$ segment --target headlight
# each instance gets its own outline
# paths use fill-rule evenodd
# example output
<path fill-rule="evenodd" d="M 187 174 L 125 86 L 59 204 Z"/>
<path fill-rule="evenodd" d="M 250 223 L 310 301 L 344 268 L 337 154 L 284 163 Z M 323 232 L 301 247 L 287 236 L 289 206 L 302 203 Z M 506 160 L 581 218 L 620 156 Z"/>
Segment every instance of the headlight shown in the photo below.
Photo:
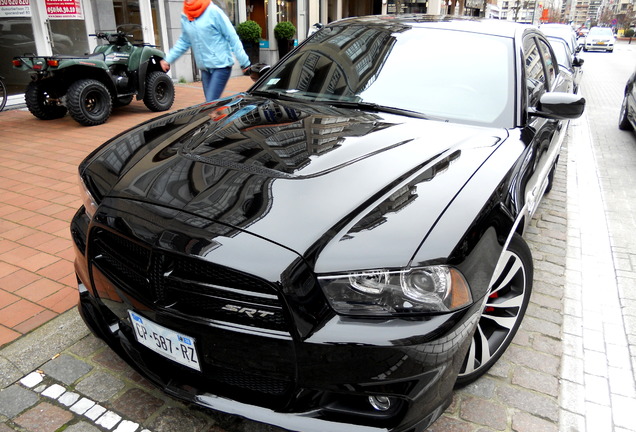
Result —
<path fill-rule="evenodd" d="M 322 276 L 318 278 L 321 286 L 332 307 L 337 313 L 345 315 L 388 315 L 411 314 L 431 312 L 450 312 L 471 304 L 472 298 L 467 282 L 458 270 L 447 266 L 430 266 L 399 271 L 377 270 L 331 276 Z"/>
<path fill-rule="evenodd" d="M 97 209 L 98 205 L 96 201 L 91 193 L 87 187 L 81 176 L 79 176 L 79 180 L 80 192 L 84 207 L 86 212 L 88 216 L 92 219 Z"/>

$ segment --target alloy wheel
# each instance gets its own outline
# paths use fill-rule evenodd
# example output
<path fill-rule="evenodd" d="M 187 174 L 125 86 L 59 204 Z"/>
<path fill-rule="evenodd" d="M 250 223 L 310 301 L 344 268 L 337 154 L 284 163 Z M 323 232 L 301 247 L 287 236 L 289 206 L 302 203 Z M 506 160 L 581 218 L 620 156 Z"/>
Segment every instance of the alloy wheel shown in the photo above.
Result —
<path fill-rule="evenodd" d="M 501 264 L 497 269 L 496 274 L 493 278 L 494 282 L 490 288 L 485 302 L 484 309 L 478 323 L 467 354 L 458 376 L 457 384 L 461 386 L 470 383 L 483 375 L 498 360 L 512 340 L 517 331 L 525 313 L 531 293 L 532 285 L 532 265 L 531 254 L 524 240 L 519 236 L 515 234 L 508 248 L 503 254 Z"/>

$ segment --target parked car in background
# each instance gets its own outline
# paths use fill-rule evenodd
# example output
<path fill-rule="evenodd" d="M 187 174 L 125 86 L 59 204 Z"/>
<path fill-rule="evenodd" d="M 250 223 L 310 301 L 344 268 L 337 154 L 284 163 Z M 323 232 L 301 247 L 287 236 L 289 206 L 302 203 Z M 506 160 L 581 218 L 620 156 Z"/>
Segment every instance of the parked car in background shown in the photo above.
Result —
<path fill-rule="evenodd" d="M 539 29 L 547 36 L 557 37 L 563 39 L 566 43 L 570 50 L 572 59 L 576 53 L 580 51 L 577 41 L 577 35 L 573 28 L 569 24 L 549 23 L 539 25 Z"/>
<path fill-rule="evenodd" d="M 586 101 L 574 93 L 570 74 L 561 69 L 544 35 L 534 27 L 511 22 L 412 15 L 359 17 L 333 22 L 311 36 L 273 67 L 254 66 L 252 72 L 258 81 L 248 92 L 160 116 L 113 138 L 90 154 L 79 166 L 83 203 L 71 222 L 82 317 L 90 328 L 128 363 L 169 394 L 203 407 L 302 432 L 423 431 L 451 404 L 453 388 L 477 380 L 501 357 L 521 324 L 532 292 L 533 261 L 523 236 L 545 192 L 549 191 L 569 120 L 581 116 Z"/>
<path fill-rule="evenodd" d="M 636 130 L 636 70 L 627 81 L 624 92 L 624 97 L 621 106 L 619 118 L 619 128 L 622 130 Z"/>
<path fill-rule="evenodd" d="M 585 51 L 598 51 L 613 52 L 615 41 L 615 37 L 611 28 L 605 27 L 592 27 L 585 38 L 583 49 Z"/>
<path fill-rule="evenodd" d="M 576 53 L 572 53 L 570 49 L 571 45 L 567 43 L 567 41 L 559 37 L 546 36 L 553 49 L 560 67 L 568 72 L 572 75 L 574 86 L 574 92 L 578 93 L 580 83 L 583 73 L 582 67 L 584 60 L 578 57 Z"/>

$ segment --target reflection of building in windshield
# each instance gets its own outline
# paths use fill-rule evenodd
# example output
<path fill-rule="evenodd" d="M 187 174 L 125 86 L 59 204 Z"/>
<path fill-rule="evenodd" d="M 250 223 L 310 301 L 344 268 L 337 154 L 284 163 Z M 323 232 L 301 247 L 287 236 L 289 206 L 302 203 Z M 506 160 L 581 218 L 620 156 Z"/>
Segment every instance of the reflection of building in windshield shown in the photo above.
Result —
<path fill-rule="evenodd" d="M 325 28 L 319 32 L 292 58 L 280 70 L 275 72 L 276 78 L 270 80 L 266 88 L 291 89 L 318 95 L 331 95 L 347 97 L 355 96 L 372 84 L 380 71 L 395 42 L 392 33 L 406 31 L 409 26 L 388 22 L 374 26 L 361 27 L 353 25 L 344 25 Z"/>

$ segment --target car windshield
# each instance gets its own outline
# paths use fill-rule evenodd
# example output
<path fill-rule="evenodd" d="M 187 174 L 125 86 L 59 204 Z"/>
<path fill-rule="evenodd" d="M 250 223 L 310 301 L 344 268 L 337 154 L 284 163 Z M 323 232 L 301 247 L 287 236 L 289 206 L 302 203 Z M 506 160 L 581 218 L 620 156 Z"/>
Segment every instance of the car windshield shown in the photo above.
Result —
<path fill-rule="evenodd" d="M 613 37 L 612 29 L 608 28 L 604 28 L 596 27 L 598 28 L 593 28 L 589 31 L 588 36 L 591 37 Z"/>
<path fill-rule="evenodd" d="M 337 25 L 327 27 L 318 32 L 288 59 L 277 65 L 267 79 L 253 90 L 270 94 L 275 97 L 316 102 L 357 104 L 361 108 L 390 108 L 446 121 L 507 127 L 513 123 L 514 65 L 512 39 L 482 34 L 474 34 L 439 28 L 421 28 L 395 23 L 373 26 Z"/>

